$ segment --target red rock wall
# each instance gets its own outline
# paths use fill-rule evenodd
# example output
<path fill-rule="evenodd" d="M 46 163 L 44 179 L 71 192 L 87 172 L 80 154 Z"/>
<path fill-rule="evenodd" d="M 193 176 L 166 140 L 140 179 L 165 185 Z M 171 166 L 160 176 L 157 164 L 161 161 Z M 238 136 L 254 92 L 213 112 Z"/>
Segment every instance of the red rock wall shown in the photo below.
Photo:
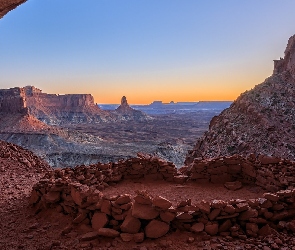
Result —
<path fill-rule="evenodd" d="M 12 88 L 10 89 L 6 89 L 0 90 L 0 112 L 7 113 L 23 113 L 27 111 L 26 106 L 25 93 L 23 89 L 21 88 Z"/>
<path fill-rule="evenodd" d="M 255 237 L 271 234 L 273 229 L 295 232 L 295 189 L 289 190 L 283 190 L 273 193 L 265 193 L 262 198 L 247 200 L 215 200 L 211 202 L 201 201 L 197 204 L 192 204 L 190 199 L 181 202 L 174 208 L 168 197 L 151 197 L 147 191 L 137 191 L 137 195 L 133 196 L 127 194 L 112 197 L 104 195 L 103 189 L 110 184 L 127 178 L 136 179 L 143 178 L 162 179 L 179 182 L 184 181 L 188 178 L 180 174 L 172 163 L 166 162 L 154 157 L 139 155 L 140 157 L 127 160 L 114 164 L 96 164 L 88 167 L 80 166 L 73 169 L 68 168 L 47 173 L 43 179 L 35 185 L 31 196 L 30 203 L 35 206 L 37 212 L 47 208 L 54 208 L 61 212 L 72 215 L 74 224 L 88 224 L 95 230 L 92 234 L 110 237 L 120 236 L 123 241 L 131 241 L 140 242 L 147 238 L 158 238 L 165 235 L 168 231 L 177 229 L 191 231 L 197 233 L 205 232 L 210 235 L 217 235 L 237 237 L 242 238 L 246 235 Z M 255 181 L 261 173 L 259 167 L 263 165 L 272 167 L 269 171 L 289 173 L 293 175 L 294 163 L 281 161 L 268 157 L 260 156 L 259 161 L 253 159 L 240 162 L 240 158 L 236 157 L 217 159 L 204 163 L 198 162 L 189 169 L 181 169 L 190 172 L 190 180 L 199 180 L 192 177 L 197 169 L 202 169 L 208 173 L 213 171 L 231 173 L 234 177 L 244 172 L 243 171 L 245 161 L 251 167 L 244 171 L 250 177 L 243 180 L 248 182 Z M 292 184 L 293 180 L 287 178 L 283 181 L 290 181 L 287 186 Z M 273 183 L 281 185 L 280 180 Z M 220 163 L 227 164 L 223 168 Z"/>
<path fill-rule="evenodd" d="M 255 184 L 269 191 L 273 192 L 293 186 L 295 179 L 295 163 L 291 161 L 267 156 L 260 155 L 256 157 L 254 155 L 250 155 L 247 159 L 239 156 L 223 157 L 210 160 L 201 160 L 195 159 L 193 163 L 184 171 L 186 175 L 188 175 L 190 180 L 199 182 L 224 183 L 238 180 L 244 183 L 250 183 Z"/>
<path fill-rule="evenodd" d="M 76 108 L 92 107 L 96 107 L 99 108 L 95 105 L 93 96 L 90 94 L 70 94 L 62 95 L 50 94 L 42 93 L 42 91 L 32 86 L 23 87 L 26 94 L 27 105 L 30 107 L 37 107 L 39 106 L 47 108 L 58 108 L 62 109 L 71 108 L 75 109 Z"/>

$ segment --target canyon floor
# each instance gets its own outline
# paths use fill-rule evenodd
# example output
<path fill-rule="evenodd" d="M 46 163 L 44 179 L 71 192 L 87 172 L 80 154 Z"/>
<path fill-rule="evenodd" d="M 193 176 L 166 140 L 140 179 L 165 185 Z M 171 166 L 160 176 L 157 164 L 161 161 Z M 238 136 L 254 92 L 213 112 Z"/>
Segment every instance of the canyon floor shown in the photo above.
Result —
<path fill-rule="evenodd" d="M 221 110 L 202 110 L 180 114 L 164 114 L 150 116 L 154 118 L 147 121 L 135 121 L 137 120 L 124 121 L 104 122 L 95 124 L 89 123 L 83 123 L 71 125 L 67 125 L 51 126 L 49 131 L 45 129 L 38 131 L 27 131 L 23 129 L 15 132 L 9 125 L 0 131 L 0 139 L 6 141 L 19 145 L 33 152 L 48 162 L 51 166 L 58 167 L 64 167 L 80 165 L 88 165 L 100 162 L 115 162 L 119 160 L 136 156 L 137 152 L 142 152 L 155 155 L 172 162 L 179 167 L 183 165 L 187 152 L 193 148 L 195 139 L 201 136 L 207 129 L 210 121 L 212 117 L 220 113 Z"/>

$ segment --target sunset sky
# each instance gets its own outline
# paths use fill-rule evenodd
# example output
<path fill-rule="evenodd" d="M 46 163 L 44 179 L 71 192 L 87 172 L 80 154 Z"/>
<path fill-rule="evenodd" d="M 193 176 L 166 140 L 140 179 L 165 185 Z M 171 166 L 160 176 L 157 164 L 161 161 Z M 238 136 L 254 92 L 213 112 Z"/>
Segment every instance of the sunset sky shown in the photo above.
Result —
<path fill-rule="evenodd" d="M 169 101 L 234 100 L 242 92 L 255 86 L 272 74 L 273 60 L 282 57 L 289 37 L 295 33 L 295 0 L 289 0 L 124 0 L 47 0 L 30 0 L 0 20 L 0 88 L 22 87 L 30 84 L 48 93 L 68 94 L 73 93 L 91 93 L 97 103 L 119 103 L 122 96 L 126 95 L 129 103 L 133 104 L 150 103 L 155 100 Z"/>

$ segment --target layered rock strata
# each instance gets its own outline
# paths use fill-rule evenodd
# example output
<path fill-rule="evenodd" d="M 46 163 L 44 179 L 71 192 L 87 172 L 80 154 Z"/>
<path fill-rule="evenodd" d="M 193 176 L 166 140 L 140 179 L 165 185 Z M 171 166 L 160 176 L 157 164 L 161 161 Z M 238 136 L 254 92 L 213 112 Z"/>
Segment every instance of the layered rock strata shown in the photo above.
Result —
<path fill-rule="evenodd" d="M 246 235 L 252 237 L 263 236 L 271 234 L 276 230 L 283 230 L 287 232 L 295 232 L 295 189 L 290 189 L 294 182 L 293 178 L 295 163 L 265 156 L 244 160 L 238 157 L 229 157 L 225 159 L 217 159 L 206 162 L 196 162 L 188 169 L 182 169 L 182 174 L 178 172 L 173 164 L 150 156 L 141 154 L 138 158 L 131 159 L 113 164 L 99 164 L 88 166 L 80 166 L 73 169 L 65 169 L 48 172 L 41 181 L 33 187 L 30 202 L 35 208 L 37 212 L 49 208 L 55 208 L 58 212 L 72 215 L 74 224 L 84 224 L 92 227 L 92 233 L 97 237 L 101 236 L 110 237 L 121 237 L 123 241 L 130 241 L 141 242 L 146 238 L 160 238 L 170 231 L 176 229 L 198 233 L 204 232 L 210 235 L 228 236 L 242 238 Z M 125 194 L 112 196 L 104 194 L 104 189 L 124 179 L 132 179 L 137 180 L 141 178 L 158 179 L 180 183 L 187 181 L 198 181 L 196 169 L 202 169 L 208 173 L 215 174 L 210 170 L 232 174 L 232 178 L 239 178 L 246 183 L 255 183 L 268 187 L 260 178 L 266 169 L 273 170 L 273 175 L 266 173 L 263 178 L 270 182 L 275 178 L 273 185 L 278 185 L 277 188 L 288 186 L 290 190 L 282 190 L 272 193 L 265 193 L 262 198 L 246 200 L 237 199 L 225 201 L 221 200 L 201 201 L 197 204 L 192 204 L 190 199 L 181 201 L 176 206 L 172 206 L 172 202 L 166 197 L 157 196 L 151 197 L 147 190 L 138 190 L 135 195 Z M 228 181 L 228 178 L 222 178 L 218 181 Z M 218 180 L 211 177 L 208 181 Z M 249 166 L 245 167 L 245 161 Z"/>
<path fill-rule="evenodd" d="M 209 129 L 197 142 L 193 150 L 189 152 L 186 161 L 187 166 L 196 158 L 210 158 L 238 154 L 247 155 L 251 153 L 259 153 L 294 160 L 295 156 L 295 103 L 294 99 L 295 91 L 295 35 L 289 39 L 284 58 L 279 60 L 274 60 L 274 71 L 273 75 L 251 90 L 241 94 L 233 104 L 219 115 L 213 118 L 210 123 Z"/>
<path fill-rule="evenodd" d="M 109 113 L 100 109 L 94 102 L 94 99 L 92 95 L 88 94 L 70 94 L 62 95 L 42 93 L 42 90 L 36 88 L 31 86 L 24 87 L 26 103 L 30 113 L 38 119 L 50 125 L 74 124 L 85 123 L 97 123 L 108 120 Z"/>

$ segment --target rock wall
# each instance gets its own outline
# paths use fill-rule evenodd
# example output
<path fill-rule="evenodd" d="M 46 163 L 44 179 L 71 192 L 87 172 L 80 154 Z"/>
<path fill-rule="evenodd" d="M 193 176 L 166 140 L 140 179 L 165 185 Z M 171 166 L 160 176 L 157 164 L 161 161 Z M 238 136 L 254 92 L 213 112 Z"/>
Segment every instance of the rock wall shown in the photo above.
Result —
<path fill-rule="evenodd" d="M 137 191 L 135 196 L 127 194 L 112 196 L 104 195 L 103 190 L 111 185 L 123 179 L 137 179 L 141 178 L 160 179 L 182 183 L 186 181 L 198 181 L 195 175 L 198 168 L 207 173 L 214 169 L 215 173 L 231 173 L 234 178 L 244 171 L 244 181 L 262 183 L 259 179 L 261 172 L 267 170 L 260 167 L 271 165 L 276 181 L 272 184 L 281 186 L 282 182 L 287 181 L 284 185 L 290 186 L 294 183 L 292 178 L 281 180 L 281 174 L 277 178 L 276 173 L 281 172 L 293 178 L 295 163 L 290 162 L 264 156 L 249 160 L 244 159 L 241 163 L 239 157 L 231 157 L 224 159 L 217 159 L 206 162 L 196 162 L 188 169 L 184 167 L 181 171 L 189 174 L 189 178 L 177 171 L 173 164 L 154 157 L 140 154 L 138 158 L 131 159 L 113 164 L 97 164 L 89 166 L 79 166 L 73 169 L 68 168 L 47 173 L 41 181 L 34 186 L 30 200 L 31 204 L 36 208 L 36 212 L 49 208 L 53 208 L 62 213 L 69 214 L 73 217 L 73 223 L 91 225 L 93 232 L 83 235 L 88 239 L 100 236 L 113 237 L 121 237 L 123 241 L 130 241 L 141 242 L 146 238 L 158 238 L 163 236 L 171 230 L 181 230 L 202 233 L 243 238 L 247 235 L 253 237 L 264 236 L 272 233 L 273 229 L 295 232 L 295 189 L 283 190 L 273 193 L 265 193 L 262 198 L 247 200 L 240 199 L 225 201 L 221 200 L 201 201 L 197 204 L 192 204 L 190 199 L 182 201 L 174 207 L 168 197 L 151 197 L 147 191 Z M 243 170 L 245 162 L 251 166 Z M 215 182 L 212 176 L 206 180 Z M 223 181 L 228 181 L 227 177 Z M 222 165 L 226 164 L 226 168 Z"/>
<path fill-rule="evenodd" d="M 0 112 L 8 113 L 27 112 L 41 121 L 51 125 L 79 123 L 93 123 L 110 120 L 111 116 L 108 112 L 102 111 L 94 102 L 93 96 L 89 94 L 70 94 L 64 95 L 48 94 L 44 93 L 39 89 L 32 86 L 27 86 L 23 88 L 0 89 Z"/>
<path fill-rule="evenodd" d="M 295 162 L 288 160 L 262 155 L 256 156 L 253 154 L 246 158 L 236 155 L 229 157 L 224 157 L 208 160 L 195 159 L 193 163 L 188 167 L 181 171 L 190 178 L 188 179 L 200 183 L 222 183 L 238 181 L 246 184 L 249 183 L 254 184 L 263 188 L 266 190 L 273 192 L 284 189 L 291 189 L 294 187 L 295 179 Z"/>
<path fill-rule="evenodd" d="M 65 109 L 78 109 L 83 110 L 83 108 L 91 108 L 99 110 L 97 106 L 94 102 L 94 97 L 90 94 L 68 94 L 64 95 L 50 94 L 42 93 L 42 90 L 38 89 L 33 86 L 27 86 L 23 88 L 25 92 L 28 105 L 29 106 L 40 106 L 38 105 L 45 107 Z"/>
<path fill-rule="evenodd" d="M 0 90 L 0 112 L 3 113 L 9 113 L 7 114 L 16 113 L 25 113 L 27 112 L 27 108 L 24 89 L 16 87 L 17 88 L 5 89 Z"/>

